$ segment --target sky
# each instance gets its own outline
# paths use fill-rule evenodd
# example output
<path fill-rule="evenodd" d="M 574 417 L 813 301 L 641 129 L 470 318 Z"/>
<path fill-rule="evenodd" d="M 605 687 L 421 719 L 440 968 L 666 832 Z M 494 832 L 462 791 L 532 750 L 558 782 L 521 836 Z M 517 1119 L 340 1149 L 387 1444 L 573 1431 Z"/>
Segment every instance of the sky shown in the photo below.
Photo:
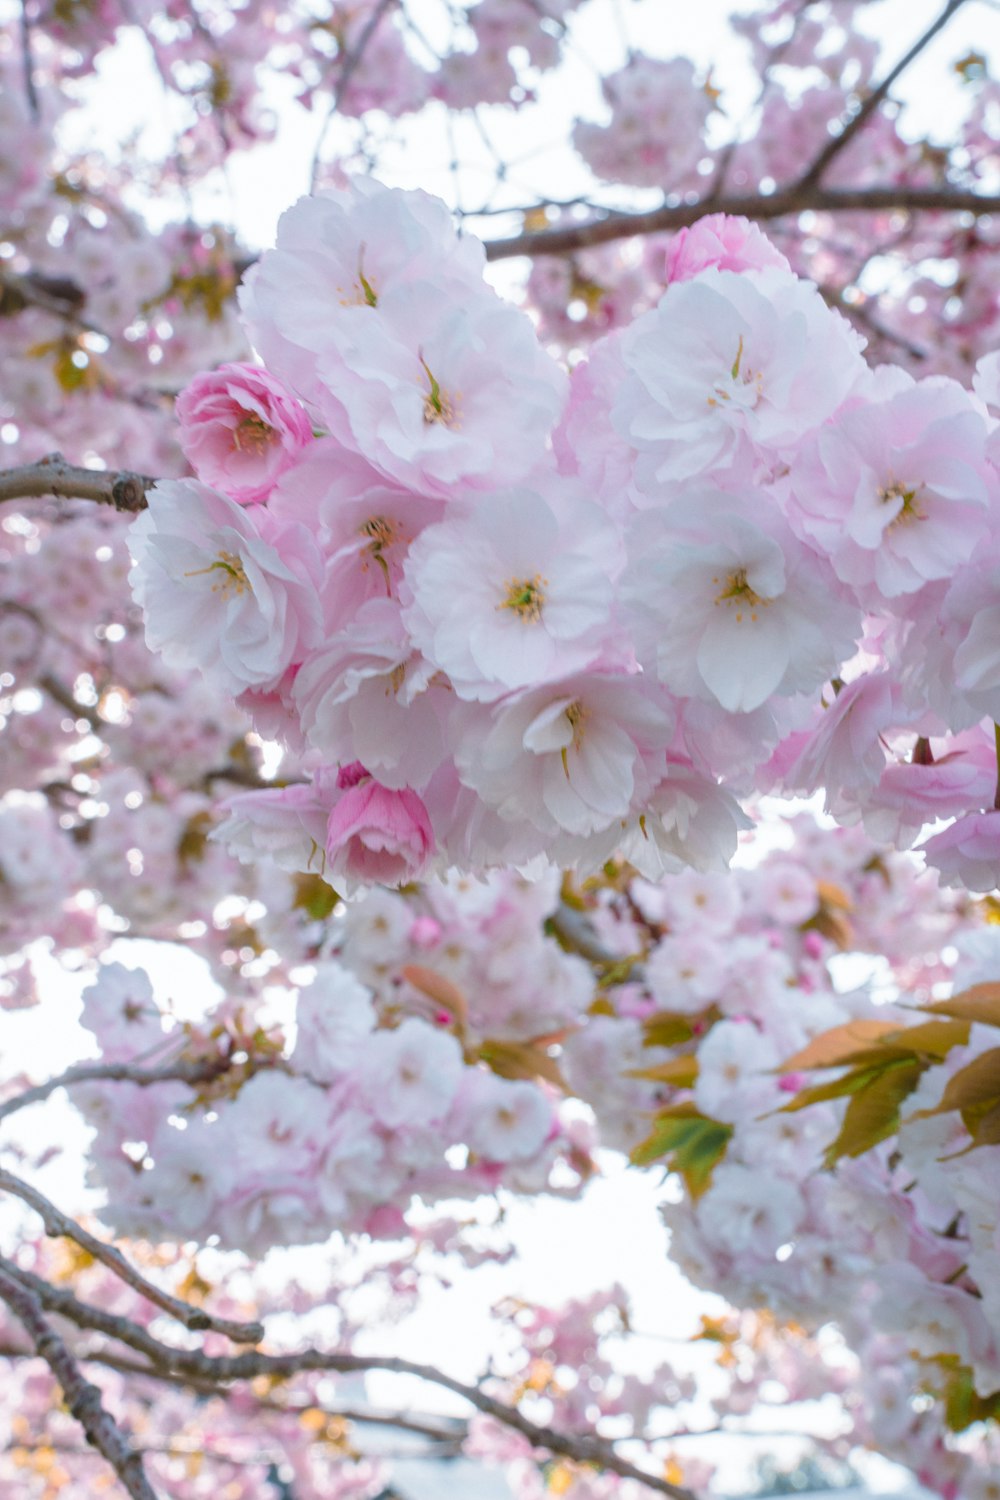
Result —
<path fill-rule="evenodd" d="M 539 104 L 519 111 L 497 106 L 482 109 L 481 119 L 511 165 L 501 203 L 529 203 L 536 192 L 566 198 L 593 187 L 593 181 L 567 142 L 573 116 L 601 120 L 607 117 L 598 75 L 623 65 L 629 47 L 657 56 L 686 55 L 724 91 L 722 102 L 735 119 L 751 106 L 754 89 L 747 44 L 734 36 L 728 23 L 735 6 L 722 0 L 589 0 L 572 19 L 572 44 L 563 67 L 539 80 Z M 279 213 L 306 190 L 320 122 L 295 103 L 290 82 L 275 83 L 272 100 L 279 124 L 274 142 L 232 156 L 226 175 L 196 194 L 198 214 L 232 224 L 244 242 L 259 249 L 272 242 Z M 157 157 L 168 151 L 180 118 L 175 100 L 166 97 L 145 42 L 136 31 L 128 31 L 113 55 L 104 58 L 99 77 L 80 86 L 91 107 L 67 130 L 67 143 L 113 153 L 122 146 Z M 906 101 L 906 129 L 942 141 L 952 132 L 963 107 L 962 88 L 950 66 L 972 49 L 982 52 L 997 66 L 1000 56 L 1000 14 L 983 0 L 969 0 L 906 74 L 896 93 Z M 457 178 L 450 170 L 444 111 L 434 107 L 419 117 L 406 117 L 399 146 L 386 153 L 380 175 L 398 186 L 420 186 L 453 202 Z M 881 41 L 885 65 L 893 64 L 939 13 L 943 0 L 875 0 L 860 11 L 860 27 Z M 454 122 L 458 195 L 467 209 L 482 206 L 496 185 L 492 162 L 476 127 L 469 116 Z M 441 0 L 411 0 L 410 8 L 421 29 L 434 37 Z M 354 138 L 353 124 L 329 133 L 330 150 L 345 149 Z M 166 220 L 178 211 L 178 204 L 165 200 L 151 208 Z M 500 220 L 483 231 L 512 233 L 517 222 Z"/>

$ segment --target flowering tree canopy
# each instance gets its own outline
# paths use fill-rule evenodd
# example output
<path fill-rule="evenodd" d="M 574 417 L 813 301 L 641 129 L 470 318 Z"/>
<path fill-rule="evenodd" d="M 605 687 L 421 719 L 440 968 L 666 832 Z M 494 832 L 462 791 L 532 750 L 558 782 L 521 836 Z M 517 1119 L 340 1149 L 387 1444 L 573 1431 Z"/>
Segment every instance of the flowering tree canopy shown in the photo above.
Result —
<path fill-rule="evenodd" d="M 714 1437 L 752 1434 L 760 1410 L 839 1397 L 839 1426 L 815 1439 L 835 1459 L 867 1448 L 899 1460 L 945 1500 L 1000 1496 L 1000 647 L 1000 94 L 987 53 L 947 54 L 953 16 L 994 20 L 992 0 L 951 0 L 896 54 L 877 40 L 880 0 L 781 0 L 729 17 L 735 75 L 718 77 L 604 0 L 130 6 L 25 0 L 0 38 L 0 671 L 1 1191 L 0 1496 L 370 1500 L 395 1493 L 370 1431 L 388 1426 L 499 1469 L 521 1500 L 693 1499 L 713 1492 Z M 659 1182 L 672 1260 L 729 1309 L 697 1326 L 695 1352 L 715 1351 L 707 1387 L 681 1359 L 635 1367 L 627 1292 L 619 1285 L 551 1307 L 509 1297 L 495 1309 L 498 1353 L 478 1381 L 392 1353 L 388 1329 L 459 1264 L 506 1261 L 505 1204 L 581 1197 L 612 1151 Z M 260 164 L 306 121 L 314 150 L 266 248 L 217 218 L 220 181 Z M 171 139 L 94 144 L 103 79 L 124 65 L 149 77 Z M 371 1406 L 358 1378 L 381 1370 L 450 1392 L 465 1417 Z M 924 139 L 906 106 L 913 68 L 952 75 L 953 135 Z M 515 147 L 572 97 L 583 68 L 594 108 L 564 119 L 563 167 Z M 550 195 L 560 169 L 580 193 Z"/>

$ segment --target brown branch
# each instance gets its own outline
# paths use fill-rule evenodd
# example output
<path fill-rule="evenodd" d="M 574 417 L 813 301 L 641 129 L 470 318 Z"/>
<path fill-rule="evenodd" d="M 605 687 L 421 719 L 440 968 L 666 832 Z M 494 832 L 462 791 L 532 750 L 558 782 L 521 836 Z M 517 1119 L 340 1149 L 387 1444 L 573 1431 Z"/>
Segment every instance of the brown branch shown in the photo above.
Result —
<path fill-rule="evenodd" d="M 38 678 L 38 684 L 57 704 L 67 710 L 76 719 L 83 719 L 95 730 L 103 727 L 103 722 L 96 709 L 80 704 L 75 698 L 70 688 L 48 671 Z"/>
<path fill-rule="evenodd" d="M 0 1297 L 25 1329 L 34 1346 L 36 1354 L 46 1362 L 60 1386 L 70 1412 L 82 1427 L 88 1443 L 104 1457 L 117 1475 L 132 1500 L 157 1500 L 156 1494 L 147 1480 L 141 1456 L 130 1448 L 117 1424 L 104 1406 L 99 1388 L 86 1380 L 65 1344 L 54 1331 L 44 1317 L 39 1298 L 18 1278 L 0 1268 Z"/>
<path fill-rule="evenodd" d="M 240 1343 L 258 1344 L 265 1336 L 262 1323 L 237 1321 L 215 1316 L 176 1297 L 147 1280 L 122 1254 L 115 1245 L 100 1240 L 59 1209 L 36 1188 L 5 1169 L 0 1168 L 0 1189 L 17 1197 L 41 1216 L 47 1236 L 69 1238 L 132 1289 L 175 1319 L 190 1331 L 214 1331 Z"/>
<path fill-rule="evenodd" d="M 981 194 L 962 188 L 926 188 L 890 185 L 881 187 L 850 189 L 827 189 L 817 186 L 802 190 L 796 186 L 775 193 L 715 196 L 641 212 L 609 212 L 605 217 L 576 224 L 532 231 L 486 243 L 486 259 L 493 261 L 523 255 L 563 254 L 628 237 L 666 232 L 686 228 L 708 213 L 726 213 L 764 222 L 809 211 L 824 213 L 882 212 L 886 211 L 1000 214 L 1000 194 Z"/>
<path fill-rule="evenodd" d="M 157 1067 L 143 1068 L 131 1063 L 86 1063 L 74 1065 L 61 1074 L 25 1090 L 0 1105 L 0 1121 L 29 1106 L 46 1099 L 59 1088 L 93 1082 L 128 1082 L 144 1088 L 163 1082 L 182 1081 L 192 1086 L 213 1081 L 229 1068 L 228 1060 L 210 1059 L 199 1062 L 179 1061 Z"/>
<path fill-rule="evenodd" d="M 51 276 L 38 272 L 30 272 L 22 276 L 8 270 L 0 270 L 0 317 L 9 317 L 33 307 L 61 319 L 78 332 L 88 332 L 107 337 L 100 328 L 83 318 L 81 310 L 86 300 L 85 291 L 69 278 Z"/>
<path fill-rule="evenodd" d="M 440 1446 L 458 1449 L 468 1433 L 468 1421 L 459 1417 L 440 1416 L 424 1418 L 412 1413 L 395 1412 L 374 1408 L 329 1406 L 311 1398 L 296 1402 L 281 1401 L 255 1393 L 253 1397 L 254 1409 L 286 1416 L 299 1416 L 305 1411 L 320 1410 L 326 1416 L 362 1425 L 384 1427 L 424 1437 Z M 81 1364 L 93 1363 L 131 1377 L 138 1377 L 196 1393 L 202 1396 L 225 1399 L 229 1393 L 226 1386 L 207 1380 L 198 1380 L 155 1368 L 146 1361 L 102 1350 L 75 1350 L 75 1356 Z M 31 1357 L 31 1351 L 0 1342 L 0 1359 L 22 1359 Z"/>
<path fill-rule="evenodd" d="M 140 512 L 147 507 L 146 491 L 156 483 L 155 479 L 128 471 L 96 470 L 68 464 L 60 454 L 51 454 L 36 463 L 0 472 L 0 502 L 51 496 L 62 499 L 80 498 L 111 506 L 118 511 L 133 514 Z"/>
<path fill-rule="evenodd" d="M 831 163 L 850 143 L 885 99 L 891 87 L 965 2 L 965 0 L 949 0 L 944 10 L 885 77 L 865 98 L 837 136 L 830 140 L 796 183 L 797 189 L 805 189 L 819 183 Z"/>
<path fill-rule="evenodd" d="M 180 1350 L 164 1344 L 131 1320 L 109 1314 L 77 1298 L 71 1291 L 56 1287 L 0 1257 L 0 1270 L 17 1277 L 48 1310 L 58 1313 L 82 1329 L 101 1333 L 141 1353 L 155 1368 L 218 1383 L 250 1381 L 262 1376 L 286 1379 L 305 1373 L 359 1374 L 380 1371 L 413 1376 L 458 1395 L 477 1410 L 526 1437 L 534 1446 L 584 1464 L 591 1464 L 640 1483 L 671 1500 L 697 1500 L 692 1492 L 647 1472 L 619 1455 L 611 1442 L 590 1434 L 568 1434 L 532 1421 L 516 1408 L 488 1395 L 479 1386 L 464 1383 L 431 1366 L 396 1357 L 363 1356 L 308 1348 L 293 1353 L 271 1354 L 256 1351 L 233 1356 L 209 1356 L 200 1351 Z"/>
<path fill-rule="evenodd" d="M 617 969 L 628 962 L 627 958 L 612 952 L 603 945 L 586 914 L 562 901 L 546 922 L 546 928 L 564 950 L 578 955 L 598 969 Z M 643 979 L 642 966 L 633 962 L 622 974 L 620 982 Z"/>

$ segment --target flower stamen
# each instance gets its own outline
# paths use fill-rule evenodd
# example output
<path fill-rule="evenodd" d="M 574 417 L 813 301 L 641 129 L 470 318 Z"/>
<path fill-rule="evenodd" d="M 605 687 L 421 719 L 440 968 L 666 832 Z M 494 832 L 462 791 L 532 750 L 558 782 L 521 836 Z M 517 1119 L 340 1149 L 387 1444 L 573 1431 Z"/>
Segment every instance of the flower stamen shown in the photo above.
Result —
<path fill-rule="evenodd" d="M 189 577 L 210 575 L 217 572 L 221 575 L 211 585 L 212 591 L 226 598 L 232 594 L 241 595 L 246 591 L 252 592 L 252 586 L 246 573 L 242 559 L 236 554 L 223 549 L 218 552 L 216 560 L 204 568 L 187 572 L 184 576 Z"/>
<path fill-rule="evenodd" d="M 543 589 L 547 581 L 537 574 L 532 579 L 511 579 L 505 584 L 506 596 L 496 608 L 501 609 L 509 609 L 522 619 L 536 623 L 541 620 L 545 597 Z"/>
<path fill-rule="evenodd" d="M 723 603 L 728 609 L 737 606 L 735 616 L 737 623 L 742 623 L 744 608 L 749 608 L 751 621 L 756 621 L 758 617 L 758 609 L 767 607 L 772 601 L 757 594 L 748 582 L 746 568 L 740 568 L 728 575 L 714 601 L 716 607 Z M 712 579 L 713 584 L 719 585 L 721 579 L 717 576 Z"/>

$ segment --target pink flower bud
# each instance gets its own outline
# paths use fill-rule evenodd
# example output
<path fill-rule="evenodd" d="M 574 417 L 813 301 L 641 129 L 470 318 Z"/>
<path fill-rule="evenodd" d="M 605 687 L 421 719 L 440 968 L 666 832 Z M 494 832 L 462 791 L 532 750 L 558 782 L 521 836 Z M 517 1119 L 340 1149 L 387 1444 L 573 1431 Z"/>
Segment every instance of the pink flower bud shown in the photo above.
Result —
<path fill-rule="evenodd" d="M 178 397 L 175 408 L 180 427 L 180 446 L 199 479 L 242 505 L 266 501 L 279 476 L 295 463 L 301 451 L 314 439 L 308 413 L 282 384 L 267 372 L 251 364 L 235 363 L 198 375 Z"/>
<path fill-rule="evenodd" d="M 399 885 L 422 875 L 435 848 L 434 835 L 425 806 L 419 796 L 409 789 L 390 790 L 371 779 L 358 779 L 347 786 L 329 816 L 326 845 L 328 878 L 334 882 Z M 337 783 L 343 786 L 346 772 L 342 771 Z"/>

